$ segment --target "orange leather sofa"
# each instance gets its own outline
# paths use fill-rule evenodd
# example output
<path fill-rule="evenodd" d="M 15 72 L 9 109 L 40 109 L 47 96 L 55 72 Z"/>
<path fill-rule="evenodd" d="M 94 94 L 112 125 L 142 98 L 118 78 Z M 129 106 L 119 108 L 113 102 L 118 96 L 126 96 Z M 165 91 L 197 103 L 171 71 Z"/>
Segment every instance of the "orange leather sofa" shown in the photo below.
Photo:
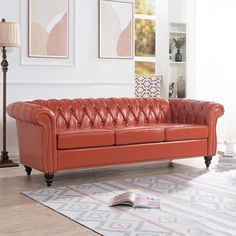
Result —
<path fill-rule="evenodd" d="M 224 112 L 223 106 L 217 103 L 184 99 L 137 98 L 102 98 L 100 99 L 86 99 L 40 100 L 12 103 L 7 107 L 7 111 L 10 116 L 16 119 L 20 158 L 21 163 L 25 166 L 26 171 L 29 176 L 33 168 L 43 172 L 48 186 L 52 183 L 55 172 L 68 169 L 140 162 L 201 156 L 205 156 L 205 163 L 208 168 L 212 157 L 216 152 L 217 139 L 216 134 L 216 126 L 217 120 Z"/>

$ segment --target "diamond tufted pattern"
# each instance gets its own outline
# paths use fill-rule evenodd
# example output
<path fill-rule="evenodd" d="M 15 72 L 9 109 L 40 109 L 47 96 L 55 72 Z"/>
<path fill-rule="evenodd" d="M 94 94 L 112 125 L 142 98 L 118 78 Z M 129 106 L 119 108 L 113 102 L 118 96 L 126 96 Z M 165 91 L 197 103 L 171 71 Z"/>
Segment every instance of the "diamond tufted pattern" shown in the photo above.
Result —
<path fill-rule="evenodd" d="M 208 125 L 214 120 L 215 120 L 224 113 L 224 107 L 220 104 L 212 102 L 202 101 L 193 100 L 189 99 L 169 99 L 170 103 L 172 116 L 172 122 L 177 123 L 195 124 Z"/>
<path fill-rule="evenodd" d="M 212 102 L 204 101 L 200 101 L 188 99 L 170 99 L 171 110 L 172 116 L 172 122 L 175 123 L 196 124 L 201 125 L 208 125 L 208 140 L 210 140 L 208 143 L 208 155 L 211 156 L 215 155 L 216 149 L 217 140 L 216 133 L 216 129 L 217 119 L 224 114 L 224 108 L 222 104 Z"/>
<path fill-rule="evenodd" d="M 101 98 L 99 99 L 85 99 L 39 100 L 24 102 L 16 102 L 7 106 L 7 113 L 16 120 L 19 145 L 20 159 L 22 164 L 46 173 L 52 173 L 64 169 L 134 162 L 200 156 L 215 156 L 217 142 L 216 127 L 217 120 L 224 112 L 224 107 L 217 103 L 184 99 L 174 99 L 166 100 L 158 98 Z"/>
<path fill-rule="evenodd" d="M 163 123 L 167 123 L 171 121 L 170 105 L 168 100 L 154 98 L 150 99 L 140 98 L 102 98 L 98 99 L 73 99 L 75 100 L 67 99 L 57 100 L 53 99 L 49 100 L 36 100 L 29 103 L 31 103 L 46 107 L 53 112 L 56 118 L 56 125 L 58 129 L 65 128 L 101 128 L 114 127 L 127 126 L 151 124 Z"/>

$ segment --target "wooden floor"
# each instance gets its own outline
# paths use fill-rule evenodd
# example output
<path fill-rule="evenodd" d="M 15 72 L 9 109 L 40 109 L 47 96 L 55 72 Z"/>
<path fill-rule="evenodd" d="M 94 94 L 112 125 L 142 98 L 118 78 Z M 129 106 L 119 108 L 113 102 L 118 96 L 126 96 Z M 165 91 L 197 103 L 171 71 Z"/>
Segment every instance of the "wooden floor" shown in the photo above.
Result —
<path fill-rule="evenodd" d="M 37 235 L 46 235 L 50 236 L 57 235 L 64 235 L 69 236 L 73 235 L 80 236 L 86 236 L 97 235 L 97 234 L 86 228 L 36 202 L 21 194 L 22 191 L 29 191 L 46 187 L 45 184 L 43 174 L 33 169 L 32 174 L 29 178 L 25 173 L 23 165 L 19 167 L 7 168 L 0 169 L 0 235 L 28 236 Z M 193 170 L 196 168 L 205 168 L 203 157 L 199 158 L 180 160 L 174 161 L 174 168 L 167 168 L 168 164 L 167 162 L 163 162 L 126 166 L 119 166 L 107 168 L 80 170 L 76 170 L 64 172 L 56 173 L 53 184 L 53 186 L 60 186 L 86 183 L 120 179 L 138 176 L 146 176 Z M 216 163 L 216 157 L 211 165 L 211 169 Z"/>

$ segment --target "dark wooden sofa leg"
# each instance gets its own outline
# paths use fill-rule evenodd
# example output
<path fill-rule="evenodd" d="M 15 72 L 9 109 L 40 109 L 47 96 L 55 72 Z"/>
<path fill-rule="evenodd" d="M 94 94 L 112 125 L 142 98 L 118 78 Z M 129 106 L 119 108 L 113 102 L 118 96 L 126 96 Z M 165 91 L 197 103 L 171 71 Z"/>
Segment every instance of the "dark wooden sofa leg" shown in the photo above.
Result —
<path fill-rule="evenodd" d="M 55 173 L 45 173 L 44 175 L 46 183 L 47 183 L 47 186 L 51 186 L 52 182 L 53 182 L 54 174 Z"/>
<path fill-rule="evenodd" d="M 31 175 L 32 168 L 27 166 L 23 166 L 25 167 L 25 170 L 28 176 Z"/>
<path fill-rule="evenodd" d="M 174 168 L 174 162 L 173 164 L 172 160 L 170 160 L 168 166 L 168 168 Z"/>
<path fill-rule="evenodd" d="M 208 169 L 211 163 L 212 157 L 213 156 L 206 156 L 204 157 L 206 166 Z"/>

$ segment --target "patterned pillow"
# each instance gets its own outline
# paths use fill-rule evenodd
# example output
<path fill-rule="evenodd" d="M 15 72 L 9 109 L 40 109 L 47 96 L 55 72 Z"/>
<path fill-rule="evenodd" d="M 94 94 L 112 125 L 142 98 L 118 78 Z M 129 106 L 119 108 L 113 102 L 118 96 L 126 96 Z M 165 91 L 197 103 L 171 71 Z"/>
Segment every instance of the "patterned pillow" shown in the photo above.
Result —
<path fill-rule="evenodd" d="M 163 76 L 155 75 L 146 76 L 142 75 L 135 75 L 135 96 L 138 97 L 160 97 L 160 93 L 162 77 Z"/>

